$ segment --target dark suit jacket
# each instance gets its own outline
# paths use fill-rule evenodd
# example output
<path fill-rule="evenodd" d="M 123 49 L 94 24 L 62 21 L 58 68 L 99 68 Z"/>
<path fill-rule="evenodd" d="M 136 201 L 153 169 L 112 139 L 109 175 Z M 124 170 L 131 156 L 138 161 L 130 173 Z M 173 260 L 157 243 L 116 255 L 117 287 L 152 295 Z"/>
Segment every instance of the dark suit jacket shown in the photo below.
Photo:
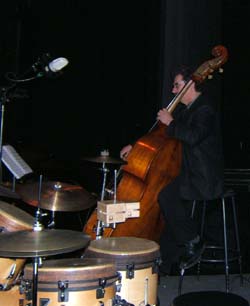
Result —
<path fill-rule="evenodd" d="M 205 200 L 214 199 L 223 193 L 223 157 L 221 133 L 221 129 L 219 115 L 214 108 L 211 102 L 202 94 L 188 107 L 180 103 L 173 114 L 174 119 L 168 127 L 167 132 L 168 136 L 174 137 L 182 142 L 182 162 L 180 174 L 180 179 L 181 185 L 180 189 L 181 197 L 188 200 Z"/>

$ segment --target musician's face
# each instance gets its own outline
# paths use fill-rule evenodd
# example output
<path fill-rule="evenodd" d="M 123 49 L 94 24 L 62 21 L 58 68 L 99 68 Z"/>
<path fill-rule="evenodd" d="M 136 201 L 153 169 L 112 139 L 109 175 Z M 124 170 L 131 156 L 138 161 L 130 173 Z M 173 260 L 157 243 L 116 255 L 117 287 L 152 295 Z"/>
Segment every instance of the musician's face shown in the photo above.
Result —
<path fill-rule="evenodd" d="M 195 83 L 194 85 L 194 83 L 189 86 L 189 87 L 181 98 L 181 102 L 187 105 L 191 103 L 196 97 Z M 183 76 L 179 74 L 177 76 L 176 74 L 175 80 L 174 78 L 172 93 L 176 95 L 177 94 L 182 90 L 186 83 L 183 79 Z"/>
<path fill-rule="evenodd" d="M 173 95 L 174 94 L 178 94 L 181 91 L 185 84 L 185 80 L 184 82 L 182 75 L 178 74 L 174 79 L 172 90 Z"/>

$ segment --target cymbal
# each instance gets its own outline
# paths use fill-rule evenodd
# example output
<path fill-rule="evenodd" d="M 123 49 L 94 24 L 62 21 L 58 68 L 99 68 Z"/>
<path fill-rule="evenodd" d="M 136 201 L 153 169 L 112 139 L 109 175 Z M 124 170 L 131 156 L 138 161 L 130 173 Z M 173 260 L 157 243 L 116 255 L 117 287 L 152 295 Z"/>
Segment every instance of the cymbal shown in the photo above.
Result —
<path fill-rule="evenodd" d="M 48 230 L 44 230 L 40 231 L 21 231 L 15 232 L 1 233 L 0 238 L 0 256 L 5 257 L 14 257 L 18 258 L 33 257 L 48 256 L 71 252 L 86 247 L 90 240 L 90 236 L 85 234 L 82 232 L 67 230 L 52 229 Z"/>
<path fill-rule="evenodd" d="M 0 196 L 14 199 L 20 199 L 20 196 L 15 192 L 11 190 L 11 189 L 0 185 Z"/>
<path fill-rule="evenodd" d="M 76 185 L 53 181 L 50 181 L 42 183 L 40 199 L 40 206 L 38 201 L 39 193 L 39 183 L 30 183 L 16 186 L 16 190 L 21 197 L 23 201 L 33 206 L 38 207 L 52 211 L 69 211 L 67 212 L 81 211 L 91 207 L 95 205 L 97 200 L 93 195 L 86 191 L 83 187 Z"/>
<path fill-rule="evenodd" d="M 118 164 L 124 164 L 127 162 L 121 159 L 119 159 L 113 158 L 109 156 L 105 156 L 99 155 L 101 156 L 91 157 L 84 157 L 83 160 L 84 160 L 97 163 L 101 163 Z"/>

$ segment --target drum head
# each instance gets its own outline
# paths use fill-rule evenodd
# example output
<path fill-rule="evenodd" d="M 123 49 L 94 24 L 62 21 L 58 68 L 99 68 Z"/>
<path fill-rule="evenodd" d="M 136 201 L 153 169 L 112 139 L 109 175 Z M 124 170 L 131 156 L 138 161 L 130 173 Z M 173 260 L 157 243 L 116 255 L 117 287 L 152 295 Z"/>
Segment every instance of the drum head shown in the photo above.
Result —
<path fill-rule="evenodd" d="M 45 260 L 42 265 L 39 269 L 38 277 L 38 281 L 53 281 L 57 282 L 59 278 L 64 279 L 75 281 L 80 280 L 87 280 L 95 278 L 104 277 L 112 277 L 117 275 L 116 264 L 111 260 L 107 260 L 100 258 L 65 258 L 66 259 Z M 33 269 L 32 264 L 25 265 L 24 274 L 24 279 L 31 280 L 33 276 Z"/>
<path fill-rule="evenodd" d="M 134 263 L 138 263 L 151 261 L 155 259 L 160 256 L 159 251 L 159 245 L 155 242 L 147 239 L 135 237 L 109 237 L 91 241 L 86 251 L 87 257 L 91 257 L 112 258 L 119 262 L 133 261 Z"/>

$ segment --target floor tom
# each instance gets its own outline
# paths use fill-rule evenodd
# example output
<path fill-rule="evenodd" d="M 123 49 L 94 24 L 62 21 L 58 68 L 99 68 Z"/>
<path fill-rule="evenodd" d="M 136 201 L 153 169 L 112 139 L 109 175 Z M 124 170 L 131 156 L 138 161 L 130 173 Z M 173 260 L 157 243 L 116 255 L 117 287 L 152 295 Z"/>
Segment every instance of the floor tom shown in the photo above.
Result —
<path fill-rule="evenodd" d="M 118 271 L 121 275 L 121 284 L 120 289 L 117 293 L 117 296 L 126 301 L 136 306 L 147 305 L 157 305 L 157 299 L 158 273 L 158 268 L 160 260 L 159 246 L 156 242 L 146 239 L 134 237 L 109 237 L 91 241 L 86 251 L 85 257 L 111 259 L 115 261 Z"/>

